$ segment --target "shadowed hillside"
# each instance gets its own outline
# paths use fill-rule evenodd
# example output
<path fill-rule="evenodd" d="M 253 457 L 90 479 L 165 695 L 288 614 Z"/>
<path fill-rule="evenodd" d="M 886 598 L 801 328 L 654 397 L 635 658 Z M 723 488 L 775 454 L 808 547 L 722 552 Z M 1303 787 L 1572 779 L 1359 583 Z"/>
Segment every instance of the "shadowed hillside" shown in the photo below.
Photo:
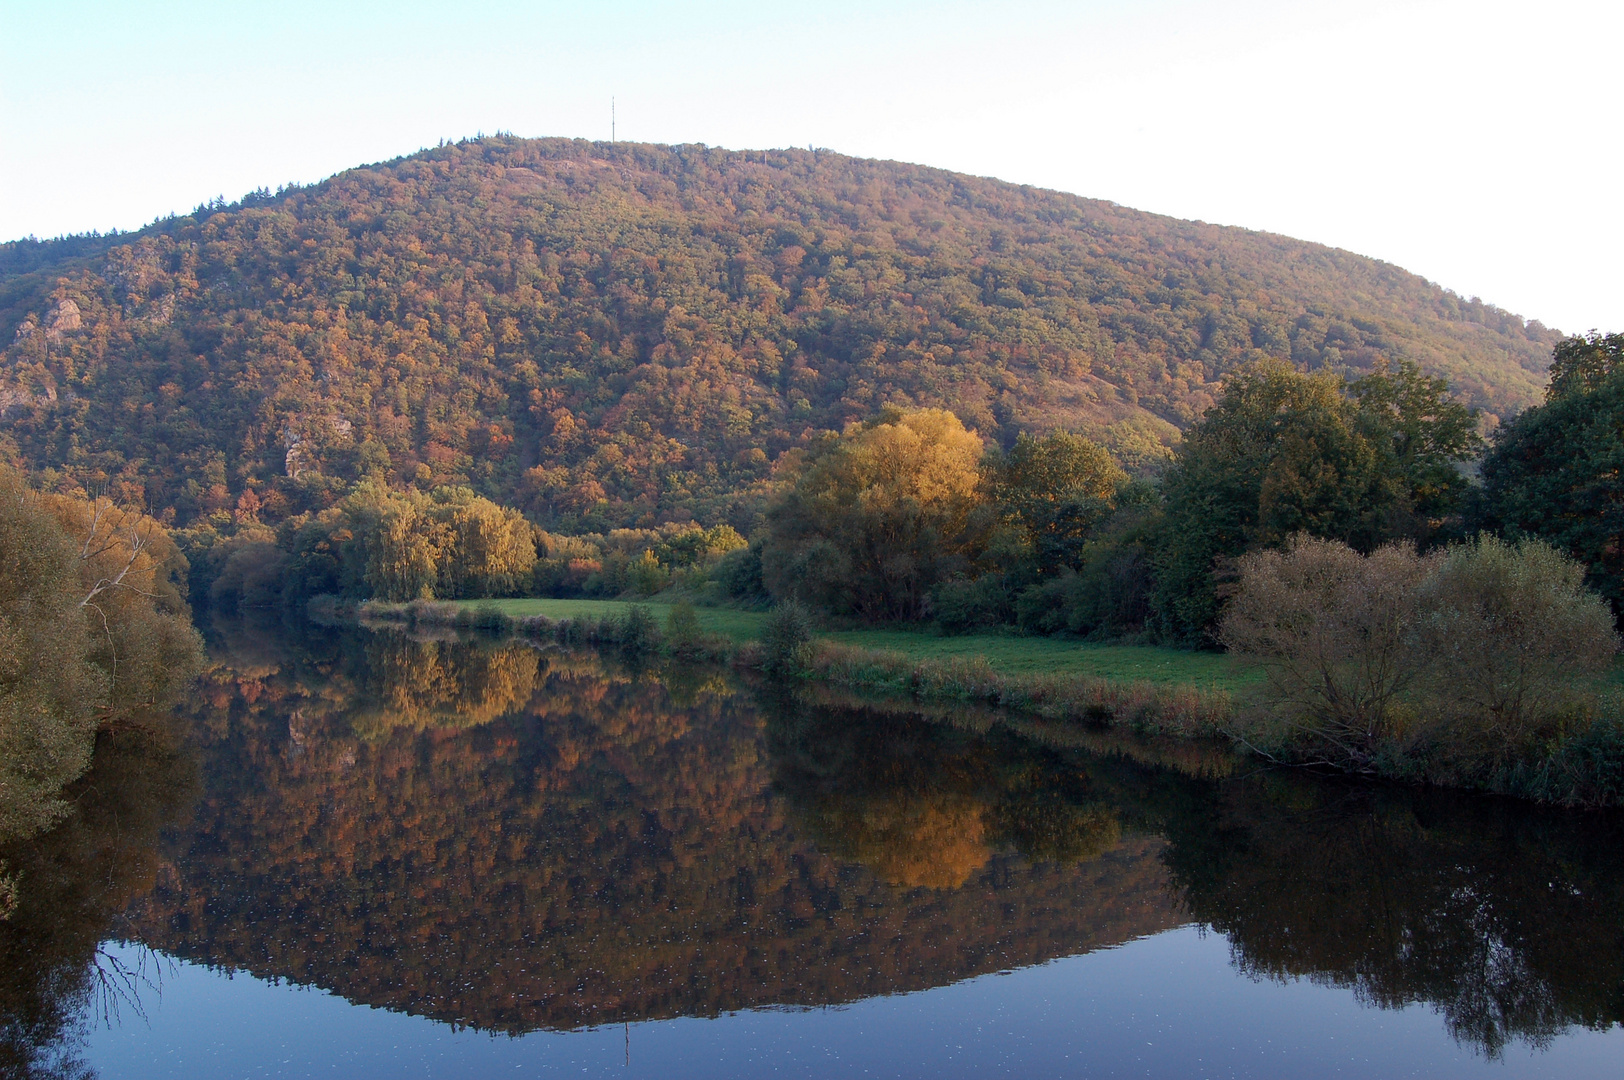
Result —
<path fill-rule="evenodd" d="M 806 151 L 752 152 L 498 137 L 450 145 L 299 188 L 160 222 L 137 234 L 0 245 L 0 453 L 189 519 L 226 508 L 270 521 L 329 503 L 345 482 L 373 473 L 403 484 L 465 483 L 551 523 L 602 526 L 687 518 L 749 525 L 778 456 L 809 436 L 892 404 L 947 405 L 985 434 L 1007 443 L 1020 430 L 1066 426 L 1096 433 L 1130 462 L 1146 460 L 1212 403 L 1221 376 L 1245 360 L 1271 354 L 1307 366 L 1366 371 L 1383 359 L 1409 358 L 1497 416 L 1533 402 L 1556 334 L 1380 262 L 1284 237 L 1163 218 L 1087 199 L 908 165 Z"/>

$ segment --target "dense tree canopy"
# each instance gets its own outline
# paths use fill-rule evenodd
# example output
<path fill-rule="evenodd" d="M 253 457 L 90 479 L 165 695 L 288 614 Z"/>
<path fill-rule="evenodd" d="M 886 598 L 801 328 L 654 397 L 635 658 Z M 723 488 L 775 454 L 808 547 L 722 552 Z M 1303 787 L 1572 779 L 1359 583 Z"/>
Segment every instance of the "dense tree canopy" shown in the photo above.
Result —
<path fill-rule="evenodd" d="M 194 672 L 200 647 L 183 597 L 185 563 L 159 523 L 106 502 L 39 494 L 29 489 L 14 471 L 0 465 L 0 840 L 34 833 L 69 811 L 58 792 L 88 768 L 97 728 L 138 708 L 168 703 Z"/>
<path fill-rule="evenodd" d="M 438 488 L 426 494 L 392 491 L 376 483 L 362 482 L 332 508 L 286 520 L 277 534 L 265 528 L 240 530 L 224 538 L 205 525 L 187 534 L 211 578 L 211 602 L 226 607 L 298 606 L 318 593 L 399 601 L 441 598 L 472 598 L 510 595 L 530 590 L 537 557 L 534 529 L 515 509 L 501 507 L 463 487 Z"/>
<path fill-rule="evenodd" d="M 1051 573 L 1075 564 L 1099 522 L 1112 511 L 1119 490 L 1129 478 L 1105 448 L 1069 432 L 1055 432 L 1039 440 L 1023 433 L 1008 453 L 993 461 L 987 471 L 987 495 L 1000 516 L 1013 527 L 1030 550 L 1040 573 Z"/>
<path fill-rule="evenodd" d="M 1525 412 L 1501 430 L 1483 464 L 1485 523 L 1512 537 L 1546 538 L 1587 565 L 1591 584 L 1610 599 L 1616 611 L 1624 606 L 1624 334 L 1591 335 L 1564 340 L 1555 350 L 1546 402 Z"/>
<path fill-rule="evenodd" d="M 1475 415 L 1448 394 L 1445 384 L 1408 365 L 1378 371 L 1350 384 L 1333 374 L 1306 374 L 1269 360 L 1239 371 L 1227 382 L 1221 402 L 1190 430 L 1164 483 L 1165 516 L 1156 553 L 1155 613 L 1165 638 L 1198 644 L 1217 617 L 1216 562 L 1256 548 L 1278 546 L 1297 533 L 1342 541 L 1364 552 L 1392 539 L 1428 540 L 1460 506 L 1468 483 L 1455 465 L 1469 457 L 1478 445 Z"/>
<path fill-rule="evenodd" d="M 222 511 L 269 523 L 332 505 L 352 481 L 375 474 L 393 487 L 463 485 L 565 532 L 690 520 L 749 529 L 779 455 L 889 405 L 948 408 L 1004 447 L 1022 430 L 1089 432 L 1129 459 L 1149 457 L 1216 400 L 1225 374 L 1261 357 L 1356 374 L 1404 357 L 1449 380 L 1468 402 L 1504 414 L 1534 400 L 1554 334 L 1377 261 L 1280 237 L 1163 218 L 1096 201 L 906 165 L 792 150 L 762 153 L 498 137 L 450 145 L 233 206 L 214 204 L 128 236 L 0 245 L 0 454 L 186 522 Z"/>

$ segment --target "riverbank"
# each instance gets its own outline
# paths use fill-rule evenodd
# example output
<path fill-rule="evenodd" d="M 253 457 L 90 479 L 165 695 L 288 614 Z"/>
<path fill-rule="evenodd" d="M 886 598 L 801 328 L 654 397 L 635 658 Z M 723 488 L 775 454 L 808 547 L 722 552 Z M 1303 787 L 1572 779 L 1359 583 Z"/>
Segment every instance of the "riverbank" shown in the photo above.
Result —
<path fill-rule="evenodd" d="M 860 692 L 902 696 L 930 703 L 972 703 L 1009 709 L 1048 721 L 1119 727 L 1146 734 L 1221 739 L 1236 694 L 1257 678 L 1228 657 L 1149 646 L 1098 645 L 1053 639 L 984 635 L 948 637 L 915 632 L 858 630 L 815 633 L 803 677 Z M 675 604 L 561 599 L 510 599 L 404 604 L 369 602 L 352 608 L 330 603 L 330 614 L 352 611 L 360 619 L 487 629 L 565 643 L 607 643 L 745 666 L 758 666 L 767 614 L 723 608 L 691 608 L 697 633 L 680 641 L 667 632 Z"/>
<path fill-rule="evenodd" d="M 1145 646 L 1103 646 L 1064 640 L 983 635 L 948 637 L 903 631 L 816 632 L 798 666 L 801 680 L 835 689 L 935 705 L 992 707 L 1047 723 L 1187 740 L 1257 755 L 1270 762 L 1290 761 L 1259 750 L 1248 737 L 1240 705 L 1262 678 L 1229 656 Z M 611 645 L 628 653 L 657 654 L 758 669 L 766 658 L 762 640 L 770 616 L 736 609 L 688 608 L 657 602 L 528 599 L 400 604 L 313 602 L 312 614 L 369 621 L 485 630 L 567 645 Z M 1490 763 L 1461 762 L 1447 743 L 1407 747 L 1361 771 L 1369 778 L 1501 794 L 1546 804 L 1595 807 L 1624 805 L 1624 719 L 1611 707 L 1566 729 L 1537 755 Z"/>
<path fill-rule="evenodd" d="M 1259 677 L 1225 654 L 1196 652 L 1148 645 L 1103 645 L 1061 639 L 993 634 L 946 636 L 907 630 L 853 630 L 816 633 L 816 641 L 896 654 L 910 659 L 948 661 L 981 657 L 996 671 L 1006 675 L 1031 674 L 1077 675 L 1115 681 L 1184 686 L 1232 694 L 1257 682 Z M 513 621 L 539 616 L 555 621 L 624 619 L 632 606 L 647 608 L 663 629 L 675 604 L 658 600 L 634 602 L 611 600 L 524 598 L 477 601 L 446 601 L 417 607 L 433 607 L 436 621 L 447 621 L 447 615 L 494 609 Z M 759 642 L 768 613 L 727 608 L 693 607 L 700 631 L 741 644 Z M 399 617 L 413 605 L 372 603 L 363 606 L 372 617 Z"/>

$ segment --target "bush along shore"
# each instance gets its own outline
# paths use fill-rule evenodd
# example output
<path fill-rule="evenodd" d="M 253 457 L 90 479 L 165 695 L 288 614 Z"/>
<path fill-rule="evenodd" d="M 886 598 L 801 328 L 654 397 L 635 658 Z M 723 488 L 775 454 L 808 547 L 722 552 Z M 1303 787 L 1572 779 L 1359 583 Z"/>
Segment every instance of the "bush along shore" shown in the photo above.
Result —
<path fill-rule="evenodd" d="M 648 606 L 632 604 L 617 614 L 568 618 L 508 615 L 494 604 L 421 602 L 355 604 L 322 597 L 311 606 L 317 616 L 512 635 L 538 643 L 609 648 L 628 654 L 732 665 L 826 694 L 842 692 L 942 713 L 995 711 L 1018 729 L 1083 735 L 1112 733 L 1184 742 L 1202 761 L 1204 771 L 1231 752 L 1274 764 L 1354 772 L 1373 779 L 1465 788 L 1563 806 L 1608 807 L 1624 805 L 1624 727 L 1606 707 L 1587 716 L 1570 715 L 1563 737 L 1542 740 L 1515 757 L 1470 770 L 1439 749 L 1411 744 L 1404 753 L 1375 754 L 1358 770 L 1318 757 L 1281 753 L 1282 742 L 1267 740 L 1256 717 L 1270 689 L 1237 694 L 1226 688 L 1111 679 L 1079 674 L 999 671 L 979 656 L 918 657 L 891 650 L 818 639 L 805 612 L 789 604 L 774 610 L 756 641 L 700 632 L 693 609 L 682 603 L 671 608 L 663 624 Z"/>

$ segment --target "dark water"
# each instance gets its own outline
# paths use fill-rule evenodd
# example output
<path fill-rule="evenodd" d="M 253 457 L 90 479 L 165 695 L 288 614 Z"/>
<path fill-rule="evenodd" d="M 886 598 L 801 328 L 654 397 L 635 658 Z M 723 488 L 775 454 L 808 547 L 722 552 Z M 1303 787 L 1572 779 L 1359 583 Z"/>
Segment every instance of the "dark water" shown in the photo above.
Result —
<path fill-rule="evenodd" d="M 1256 771 L 1220 752 L 855 700 L 815 689 L 789 696 L 724 673 L 469 641 L 421 641 L 386 632 L 235 626 L 217 627 L 213 667 L 167 739 L 128 731 L 106 739 L 67 826 L 3 856 L 21 880 L 21 906 L 0 928 L 0 1069 L 5 1075 L 202 1076 L 1615 1076 L 1624 1066 L 1624 824 L 1617 816 L 1538 812 L 1515 804 Z"/>

